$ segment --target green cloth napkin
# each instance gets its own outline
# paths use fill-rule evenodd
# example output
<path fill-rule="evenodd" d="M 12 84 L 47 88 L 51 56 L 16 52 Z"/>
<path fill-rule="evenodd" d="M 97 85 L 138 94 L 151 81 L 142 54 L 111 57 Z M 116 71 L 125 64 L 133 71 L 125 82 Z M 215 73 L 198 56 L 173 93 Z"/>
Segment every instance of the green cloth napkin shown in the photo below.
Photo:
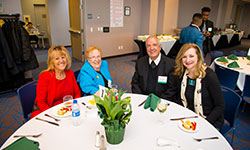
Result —
<path fill-rule="evenodd" d="M 148 94 L 150 95 L 148 96 L 144 105 L 144 109 L 146 109 L 150 107 L 150 111 L 154 112 L 157 106 L 157 104 L 160 99 L 159 97 L 151 93 L 152 94 Z"/>
<path fill-rule="evenodd" d="M 250 56 L 247 56 L 247 59 L 250 60 Z"/>
<path fill-rule="evenodd" d="M 228 63 L 228 61 L 225 56 L 220 57 L 222 58 L 217 59 L 217 61 L 222 62 Z"/>
<path fill-rule="evenodd" d="M 5 148 L 2 150 L 39 150 L 39 143 L 35 141 L 30 140 L 25 137 L 22 137 L 18 139 L 9 145 Z"/>
<path fill-rule="evenodd" d="M 233 60 L 238 60 L 237 56 L 233 54 L 229 54 L 231 55 L 227 56 L 228 59 Z"/>
<path fill-rule="evenodd" d="M 240 67 L 236 61 L 233 62 L 227 65 L 228 68 L 240 68 Z"/>

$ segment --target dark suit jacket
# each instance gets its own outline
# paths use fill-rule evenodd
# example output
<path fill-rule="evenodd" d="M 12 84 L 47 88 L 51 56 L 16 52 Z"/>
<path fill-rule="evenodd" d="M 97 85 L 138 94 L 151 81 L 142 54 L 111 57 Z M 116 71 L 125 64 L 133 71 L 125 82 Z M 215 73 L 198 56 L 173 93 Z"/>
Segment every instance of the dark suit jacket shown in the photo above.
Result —
<path fill-rule="evenodd" d="M 137 60 L 135 68 L 135 72 L 133 76 L 131 84 L 132 86 L 132 92 L 135 93 L 141 94 L 145 94 L 148 92 L 146 91 L 148 78 L 149 62 L 149 58 L 148 56 L 144 56 Z M 157 76 L 166 76 L 168 77 L 170 72 L 173 71 L 174 61 L 174 60 L 163 55 L 161 55 L 161 59 L 159 64 L 158 65 L 158 69 Z M 158 83 L 157 81 L 156 86 L 156 93 L 153 93 L 156 95 L 162 98 L 165 98 L 165 92 L 167 88 L 167 84 Z M 158 82 L 158 79 L 157 80 Z"/>
<path fill-rule="evenodd" d="M 209 37 L 205 37 L 205 40 L 203 42 L 203 50 L 205 55 L 210 52 L 213 48 L 213 45 L 212 38 L 214 34 L 214 29 L 213 22 L 209 20 L 208 19 L 205 23 L 206 27 L 206 30 L 208 30 L 208 28 L 212 28 L 212 32 L 211 30 L 210 35 Z M 200 25 L 201 32 L 204 24 L 204 21 L 203 21 L 201 27 Z"/>
<path fill-rule="evenodd" d="M 213 30 L 214 32 L 214 26 L 212 21 L 208 20 L 205 22 L 206 24 L 206 30 L 209 30 L 207 29 L 211 27 L 212 29 L 212 31 L 210 35 L 211 38 L 214 34 Z M 201 27 L 200 25 L 201 32 L 204 24 L 204 22 L 205 21 L 203 21 Z"/>
<path fill-rule="evenodd" d="M 208 121 L 217 128 L 221 129 L 223 125 L 224 121 L 224 112 L 225 104 L 220 85 L 219 81 L 216 74 L 212 69 L 208 68 L 206 70 L 206 74 L 205 78 L 203 78 L 201 82 L 202 86 L 201 93 L 202 91 L 202 100 L 203 114 L 207 117 L 206 120 Z M 183 78 L 176 77 L 171 74 L 168 79 L 167 99 L 171 100 L 183 106 L 183 104 L 181 98 L 181 83 Z"/>

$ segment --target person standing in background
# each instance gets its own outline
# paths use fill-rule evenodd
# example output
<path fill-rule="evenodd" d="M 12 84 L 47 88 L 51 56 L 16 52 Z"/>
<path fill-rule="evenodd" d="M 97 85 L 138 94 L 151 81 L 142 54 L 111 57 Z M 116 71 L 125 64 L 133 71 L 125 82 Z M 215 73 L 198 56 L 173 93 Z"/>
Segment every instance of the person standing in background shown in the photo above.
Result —
<path fill-rule="evenodd" d="M 212 44 L 212 38 L 214 34 L 213 32 L 214 26 L 212 21 L 208 20 L 208 18 L 210 14 L 211 9 L 208 7 L 203 7 L 201 10 L 201 11 L 203 18 L 202 25 L 200 26 L 200 30 L 201 30 L 205 38 L 204 37 L 203 45 L 204 57 L 209 53 L 211 52 Z"/>
<path fill-rule="evenodd" d="M 202 22 L 202 14 L 198 13 L 195 13 L 192 18 L 192 21 L 190 25 L 182 29 L 180 35 L 180 44 L 185 45 L 183 44 L 189 43 L 193 43 L 198 45 L 201 50 L 202 54 L 202 55 L 205 61 L 205 56 L 203 51 L 202 49 L 203 39 L 204 37 L 199 27 L 201 26 Z"/>

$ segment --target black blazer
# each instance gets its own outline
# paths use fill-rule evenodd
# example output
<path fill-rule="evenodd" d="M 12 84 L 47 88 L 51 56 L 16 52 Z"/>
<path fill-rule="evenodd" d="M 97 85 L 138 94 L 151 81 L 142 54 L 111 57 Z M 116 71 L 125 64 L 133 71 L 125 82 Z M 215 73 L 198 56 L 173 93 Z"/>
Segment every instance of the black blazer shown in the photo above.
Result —
<path fill-rule="evenodd" d="M 211 27 L 212 29 L 212 31 L 210 35 L 211 38 L 214 34 L 214 26 L 212 21 L 208 20 L 206 20 L 205 24 L 206 22 L 206 30 L 209 30 L 207 29 Z M 203 26 L 204 22 L 203 20 L 201 27 L 200 25 L 200 30 L 202 31 Z"/>
<path fill-rule="evenodd" d="M 133 76 L 131 84 L 132 86 L 132 92 L 135 93 L 141 94 L 145 94 L 148 92 L 146 91 L 148 78 L 149 62 L 149 58 L 148 56 L 144 56 L 137 60 L 135 68 L 135 72 Z M 157 76 L 169 76 L 169 73 L 173 71 L 174 61 L 174 60 L 163 55 L 161 55 L 161 59 L 158 65 L 158 69 Z M 156 91 L 154 94 L 162 98 L 166 98 L 165 93 L 167 88 L 167 84 L 159 83 L 157 82 L 156 85 Z M 158 81 L 158 79 L 156 80 Z"/>
<path fill-rule="evenodd" d="M 219 82 L 219 81 L 216 74 L 212 69 L 208 68 L 206 70 L 206 74 L 205 78 L 202 79 L 202 88 L 201 90 L 202 94 L 202 98 L 203 114 L 207 117 L 206 120 L 208 121 L 217 128 L 221 129 L 223 125 L 224 121 L 224 112 L 225 104 L 224 99 Z M 181 92 L 181 83 L 183 78 L 175 77 L 172 73 L 168 79 L 168 86 L 169 86 L 167 90 L 168 98 L 177 103 L 183 106 L 183 105 L 180 92 Z"/>

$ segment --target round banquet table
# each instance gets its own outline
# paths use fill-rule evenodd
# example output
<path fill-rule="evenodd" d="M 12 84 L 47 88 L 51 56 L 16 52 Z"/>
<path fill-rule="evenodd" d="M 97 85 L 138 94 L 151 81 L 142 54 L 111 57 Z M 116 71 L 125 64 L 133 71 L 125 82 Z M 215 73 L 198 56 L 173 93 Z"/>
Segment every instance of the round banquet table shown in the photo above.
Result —
<path fill-rule="evenodd" d="M 232 62 L 235 60 L 231 60 L 227 59 L 228 61 L 228 63 L 226 64 L 224 64 L 220 62 L 217 61 L 215 61 L 221 57 L 219 57 L 214 60 L 214 62 L 209 66 L 214 69 L 215 68 L 215 64 L 216 64 L 225 68 L 226 68 L 239 72 L 238 80 L 237 81 L 237 85 L 240 90 L 243 91 L 243 89 L 245 81 L 245 75 L 250 75 L 250 65 L 246 65 L 249 63 L 250 63 L 250 59 L 249 61 L 246 57 L 236 57 L 239 59 L 235 61 L 239 64 L 240 68 L 228 68 L 227 65 Z"/>
<path fill-rule="evenodd" d="M 147 109 L 142 106 L 138 107 L 138 105 L 148 97 L 145 95 L 126 93 L 124 97 L 131 96 L 132 112 L 131 120 L 128 125 L 127 124 L 123 143 L 116 145 L 105 144 L 108 150 L 124 150 L 141 149 L 145 150 L 164 149 L 180 149 L 187 150 L 185 149 L 200 150 L 222 149 L 229 150 L 233 148 L 230 145 L 220 132 L 204 119 L 202 117 L 194 118 L 197 123 L 197 132 L 193 133 L 187 132 L 181 129 L 179 125 L 180 121 L 171 121 L 168 119 L 196 115 L 195 113 L 177 104 L 170 102 L 165 114 L 165 124 L 160 124 L 159 121 L 160 113 L 156 109 L 154 113 Z M 20 127 L 16 132 L 9 137 L 7 141 L 3 144 L 2 149 L 18 139 L 13 137 L 15 135 L 22 135 L 42 133 L 41 137 L 35 138 L 28 138 L 39 142 L 39 148 L 46 150 L 59 150 L 80 149 L 95 150 L 95 139 L 96 131 L 100 131 L 100 133 L 105 135 L 104 127 L 100 123 L 102 121 L 97 114 L 97 108 L 88 109 L 83 105 L 80 104 L 81 110 L 87 110 L 86 115 L 81 116 L 81 126 L 73 126 L 72 123 L 71 117 L 61 118 L 61 121 L 57 122 L 61 126 L 56 126 L 33 118 Z M 168 139 L 178 143 L 180 147 L 169 146 L 159 147 L 156 142 L 158 137 Z M 51 115 L 55 113 L 59 106 L 55 106 L 38 115 L 37 117 L 55 122 L 52 118 L 44 116 L 45 112 Z M 200 142 L 195 141 L 192 137 L 210 137 L 212 136 L 218 136 L 220 139 L 202 141 Z M 92 96 L 79 98 L 78 103 L 83 102 L 90 104 L 87 102 L 93 98 Z"/>

